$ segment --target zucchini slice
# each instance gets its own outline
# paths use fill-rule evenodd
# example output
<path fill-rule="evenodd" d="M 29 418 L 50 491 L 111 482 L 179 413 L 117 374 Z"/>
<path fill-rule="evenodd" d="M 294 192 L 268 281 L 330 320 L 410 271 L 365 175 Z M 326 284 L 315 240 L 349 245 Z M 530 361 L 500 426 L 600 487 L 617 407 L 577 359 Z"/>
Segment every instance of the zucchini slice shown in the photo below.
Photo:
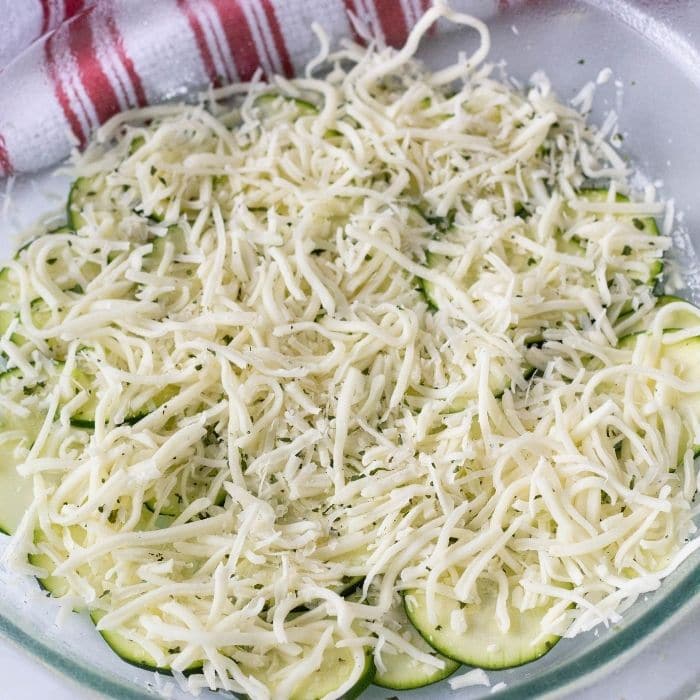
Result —
<path fill-rule="evenodd" d="M 333 590 L 339 595 L 343 597 L 347 597 L 352 594 L 361 586 L 364 581 L 364 576 L 348 576 L 343 578 L 340 584 L 336 586 L 331 586 L 331 590 Z"/>
<path fill-rule="evenodd" d="M 679 329 L 682 328 L 687 328 L 695 326 L 700 326 L 700 308 L 678 296 L 672 295 L 662 295 L 657 298 L 656 308 L 659 309 L 671 303 L 680 302 L 684 304 L 683 307 L 673 312 L 670 317 L 667 328 Z"/>
<path fill-rule="evenodd" d="M 669 304 L 679 302 L 684 304 L 675 311 L 667 318 L 666 325 L 666 330 L 689 328 L 696 326 L 700 326 L 700 308 L 675 295 L 662 295 L 656 298 L 656 305 L 654 310 L 654 314 L 650 314 L 629 329 L 625 337 L 632 334 L 647 330 L 656 311 Z M 621 315 L 620 320 L 624 320 L 632 311 Z"/>
<path fill-rule="evenodd" d="M 176 517 L 183 511 L 183 503 L 190 503 L 200 497 L 205 496 L 210 489 L 213 482 L 219 474 L 219 470 L 211 468 L 202 468 L 199 472 L 189 473 L 185 479 L 178 476 L 178 481 L 175 489 L 159 497 L 154 495 L 145 500 L 144 505 L 151 512 L 157 512 L 161 515 Z M 226 489 L 220 488 L 213 502 L 214 505 L 223 506 L 227 495 Z"/>
<path fill-rule="evenodd" d="M 17 472 L 17 467 L 24 461 L 21 455 L 24 450 L 29 448 L 35 436 L 36 424 L 26 425 L 26 420 L 21 424 L 17 423 L 11 428 L 4 414 L 0 429 L 3 431 L 0 449 L 2 456 L 2 466 L 0 470 L 0 532 L 10 535 L 14 533 L 22 517 L 33 501 L 33 488 L 31 479 L 20 476 Z"/>
<path fill-rule="evenodd" d="M 300 116 L 315 115 L 319 114 L 319 109 L 316 105 L 309 101 L 304 99 L 285 95 L 275 92 L 268 92 L 258 96 L 254 101 L 254 106 L 258 108 L 264 117 L 270 117 L 274 115 L 285 102 L 294 106 L 297 110 Z"/>
<path fill-rule="evenodd" d="M 79 177 L 73 183 L 69 192 L 66 210 L 66 220 L 71 230 L 77 231 L 87 223 L 82 213 L 83 209 L 88 201 L 96 196 L 92 181 L 86 177 Z"/>
<path fill-rule="evenodd" d="M 437 625 L 433 626 L 428 617 L 425 592 L 419 589 L 407 590 L 404 596 L 404 604 L 408 618 L 425 641 L 442 654 L 459 662 L 484 669 L 495 670 L 510 668 L 534 661 L 548 652 L 561 638 L 556 635 L 542 635 L 540 623 L 548 608 L 539 607 L 521 611 L 509 605 L 510 628 L 504 634 L 498 626 L 496 613 L 497 585 L 491 581 L 479 580 L 477 586 L 479 602 L 464 605 L 457 601 L 441 595 L 436 596 Z M 453 620 L 459 616 L 464 616 L 464 632 L 453 629 Z"/>
<path fill-rule="evenodd" d="M 172 245 L 174 255 L 176 256 L 185 252 L 187 248 L 185 234 L 181 227 L 177 225 L 169 226 L 167 233 L 164 236 L 157 238 L 153 241 L 151 253 L 144 257 L 144 268 L 147 272 L 154 273 L 157 271 L 165 255 L 168 244 Z"/>
<path fill-rule="evenodd" d="M 13 304 L 18 303 L 20 296 L 20 284 L 16 274 L 12 269 L 6 267 L 1 269 L 0 270 L 0 303 Z"/>
<path fill-rule="evenodd" d="M 419 281 L 421 291 L 429 307 L 434 310 L 439 310 L 439 303 L 435 287 L 433 283 L 424 278 L 420 278 Z M 428 251 L 426 253 L 426 267 L 431 268 L 436 267 L 439 263 L 440 257 Z"/>
<path fill-rule="evenodd" d="M 129 664 L 151 671 L 167 674 L 171 674 L 172 670 L 168 665 L 159 665 L 150 653 L 135 641 L 128 637 L 128 632 L 115 630 L 99 630 L 100 634 L 107 644 L 117 655 Z M 38 578 L 39 585 L 53 597 L 58 598 L 62 597 L 68 593 L 68 585 L 65 578 L 51 574 L 57 564 L 49 555 L 42 550 L 41 543 L 45 539 L 43 533 L 37 529 L 34 537 L 35 545 L 38 551 L 29 555 L 29 562 L 47 572 L 46 575 Z M 89 614 L 92 621 L 96 626 L 102 617 L 106 614 L 104 610 L 92 609 Z M 201 670 L 204 663 L 200 660 L 192 663 L 183 673 L 187 674 Z"/>
<path fill-rule="evenodd" d="M 78 177 L 73 183 L 69 192 L 66 208 L 66 217 L 69 230 L 77 232 L 86 224 L 85 209 L 92 210 L 92 214 L 99 225 L 106 222 L 113 226 L 119 222 L 119 218 L 115 218 L 115 213 L 113 207 L 100 202 L 100 198 L 104 196 L 104 192 L 108 187 L 103 178 Z M 156 223 L 162 223 L 166 209 L 159 204 L 152 211 L 143 211 L 143 205 L 137 193 L 132 191 L 132 212 Z"/>
<path fill-rule="evenodd" d="M 629 220 L 638 230 L 651 236 L 659 236 L 659 230 L 655 219 L 649 216 L 645 217 L 635 217 L 631 215 L 616 215 L 616 218 Z M 648 274 L 646 279 L 638 280 L 642 283 L 654 287 L 663 271 L 663 259 L 659 257 L 648 262 Z M 580 196 L 592 202 L 602 202 L 607 200 L 608 194 L 608 190 L 603 188 L 594 188 L 590 189 L 584 189 L 579 192 Z M 616 202 L 630 202 L 630 199 L 624 194 L 616 193 Z"/>
<path fill-rule="evenodd" d="M 32 479 L 20 476 L 17 471 L 17 467 L 24 462 L 27 452 L 33 443 L 43 423 L 43 415 L 19 416 L 9 411 L 3 403 L 0 408 L 0 533 L 13 534 L 24 514 L 33 501 L 33 488 Z M 15 368 L 3 372 L 0 376 L 0 396 L 12 393 L 11 383 L 16 382 L 23 382 L 19 370 Z"/>
<path fill-rule="evenodd" d="M 46 539 L 40 529 L 34 531 L 34 542 L 37 552 L 28 554 L 28 559 L 29 563 L 45 571 L 47 575 L 36 578 L 41 588 L 49 593 L 51 597 L 60 598 L 68 593 L 68 585 L 66 579 L 52 574 L 57 564 L 42 548 L 41 543 Z"/>
<path fill-rule="evenodd" d="M 48 234 L 67 233 L 76 233 L 71 227 L 66 224 L 63 224 L 51 229 L 47 231 Z"/>
<path fill-rule="evenodd" d="M 458 669 L 461 663 L 440 654 L 427 644 L 409 620 L 400 599 L 393 606 L 388 617 L 397 627 L 396 632 L 404 639 L 422 651 L 430 655 L 438 662 L 442 662 L 442 667 L 419 661 L 405 652 L 392 648 L 382 648 L 381 659 L 384 669 L 378 668 L 374 680 L 375 685 L 394 690 L 406 690 L 423 687 L 440 681 L 448 677 Z"/>
<path fill-rule="evenodd" d="M 159 665 L 152 655 L 139 644 L 131 639 L 124 633 L 113 630 L 99 630 L 100 634 L 109 647 L 123 660 L 132 665 L 150 671 L 171 675 L 173 670 L 168 665 Z M 182 672 L 186 675 L 200 671 L 203 666 L 202 661 L 195 661 Z M 105 612 L 94 608 L 90 613 L 90 617 L 95 625 L 104 617 Z"/>
<path fill-rule="evenodd" d="M 700 336 L 696 336 L 670 344 L 662 344 L 655 358 L 652 352 L 644 358 L 644 365 L 654 367 L 664 361 L 672 361 L 675 367 L 675 375 L 684 381 L 691 382 L 700 382 L 700 364 L 697 359 L 700 355 Z M 682 393 L 673 391 L 669 396 L 669 400 L 673 402 L 679 411 L 691 414 L 696 417 L 700 417 L 700 392 L 694 394 Z M 639 339 L 650 334 L 644 331 L 627 334 L 618 341 L 618 348 L 634 349 Z M 682 435 L 679 446 L 679 460 L 683 459 L 683 453 L 690 439 L 688 435 Z M 696 455 L 700 454 L 700 444 L 694 444 L 693 448 Z M 666 329 L 664 333 L 672 333 L 683 327 Z M 698 326 L 696 314 L 692 326 Z"/>
<path fill-rule="evenodd" d="M 321 666 L 294 689 L 290 696 L 290 700 L 321 700 L 335 691 L 345 683 L 354 671 L 355 665 L 352 650 L 346 647 L 340 648 L 330 646 L 325 650 L 322 661 Z M 368 650 L 365 654 L 365 664 L 360 676 L 355 685 L 342 695 L 342 700 L 353 700 L 359 697 L 362 693 L 372 682 L 375 676 L 375 667 L 372 655 Z"/>
<path fill-rule="evenodd" d="M 659 230 L 655 219 L 650 216 L 639 218 L 629 216 L 636 228 L 652 236 L 659 236 Z M 608 190 L 604 188 L 587 188 L 580 191 L 580 195 L 592 202 L 601 201 L 606 201 L 608 196 Z M 630 202 L 629 197 L 620 193 L 616 193 L 616 202 Z"/>
<path fill-rule="evenodd" d="M 94 429 L 95 425 L 95 412 L 97 404 L 97 398 L 93 392 L 94 377 L 77 367 L 73 370 L 72 377 L 73 387 L 76 394 L 87 391 L 88 397 L 85 403 L 83 403 L 71 417 L 70 422 L 74 427 L 86 429 Z"/>
<path fill-rule="evenodd" d="M 80 369 L 76 369 L 73 374 L 73 380 L 75 384 L 76 392 L 87 391 L 89 395 L 87 401 L 70 417 L 71 425 L 78 428 L 95 429 L 95 412 L 98 400 L 93 390 L 94 379 Z M 133 407 L 126 416 L 123 422 L 130 425 L 134 425 L 178 393 L 178 387 L 168 385 L 147 400 Z"/>
<path fill-rule="evenodd" d="M 167 674 L 171 672 L 169 667 L 159 666 L 157 662 L 142 646 L 120 633 L 112 630 L 99 630 L 100 635 L 112 650 L 121 658 L 125 661 L 135 666 L 151 671 Z M 95 626 L 106 613 L 100 610 L 91 610 L 90 617 Z"/>

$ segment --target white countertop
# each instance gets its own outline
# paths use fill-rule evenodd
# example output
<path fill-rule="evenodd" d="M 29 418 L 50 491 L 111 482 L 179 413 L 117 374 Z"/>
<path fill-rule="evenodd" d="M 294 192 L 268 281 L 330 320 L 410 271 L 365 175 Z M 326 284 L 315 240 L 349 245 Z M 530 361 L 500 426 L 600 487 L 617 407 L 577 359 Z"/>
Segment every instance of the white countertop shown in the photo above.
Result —
<path fill-rule="evenodd" d="M 630 662 L 620 669 L 616 669 L 602 684 L 577 693 L 567 700 L 681 700 L 700 699 L 700 605 L 673 630 L 646 648 Z M 95 700 L 98 696 L 78 688 L 68 680 L 58 676 L 0 638 L 0 699 L 16 700 Z M 460 691 L 454 691 L 455 700 L 459 699 Z M 387 698 L 393 694 L 387 691 Z"/>

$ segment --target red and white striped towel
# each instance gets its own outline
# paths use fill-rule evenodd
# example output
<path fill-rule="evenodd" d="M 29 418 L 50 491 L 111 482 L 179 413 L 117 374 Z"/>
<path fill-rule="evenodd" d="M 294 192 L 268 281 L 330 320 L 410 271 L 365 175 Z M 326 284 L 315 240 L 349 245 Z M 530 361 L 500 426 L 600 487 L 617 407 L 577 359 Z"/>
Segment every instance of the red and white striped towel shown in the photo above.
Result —
<path fill-rule="evenodd" d="M 63 161 L 74 144 L 84 144 L 92 131 L 112 115 L 124 109 L 160 102 L 212 83 L 217 84 L 249 79 L 259 66 L 267 74 L 294 75 L 317 51 L 317 41 L 310 27 L 313 21 L 322 25 L 333 42 L 346 35 L 359 40 L 358 27 L 364 27 L 381 41 L 398 47 L 432 0 L 21 0 L 0 0 L 4 28 L 10 27 L 0 48 L 0 175 L 31 172 Z M 454 0 L 453 6 L 485 18 L 518 0 Z"/>

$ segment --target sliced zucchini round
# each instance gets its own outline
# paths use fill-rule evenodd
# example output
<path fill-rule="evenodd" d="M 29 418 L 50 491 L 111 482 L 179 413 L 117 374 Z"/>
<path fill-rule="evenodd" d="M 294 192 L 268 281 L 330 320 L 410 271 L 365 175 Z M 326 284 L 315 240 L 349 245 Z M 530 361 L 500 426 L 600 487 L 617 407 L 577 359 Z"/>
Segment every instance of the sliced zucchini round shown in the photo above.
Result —
<path fill-rule="evenodd" d="M 4 405 L 0 405 L 0 497 L 0 533 L 13 534 L 24 514 L 33 501 L 33 490 L 32 479 L 21 476 L 17 471 L 17 467 L 23 463 L 26 452 L 32 445 L 43 423 L 43 418 L 40 414 L 27 417 L 20 417 L 10 412 Z M 4 371 L 0 376 L 0 395 L 12 394 L 12 382 L 22 382 L 21 374 L 17 368 Z"/>
<path fill-rule="evenodd" d="M 71 417 L 71 424 L 75 427 L 90 429 L 95 429 L 95 412 L 98 401 L 97 397 L 93 392 L 94 380 L 81 370 L 75 370 L 73 376 L 76 387 L 76 392 L 84 390 L 88 392 L 89 398 Z M 131 411 L 126 415 L 123 422 L 133 426 L 178 393 L 178 387 L 168 385 L 147 400 L 133 407 Z"/>
<path fill-rule="evenodd" d="M 672 303 L 681 302 L 683 306 L 674 311 L 667 317 L 666 324 L 666 329 L 680 329 L 700 326 L 700 308 L 677 296 L 673 295 L 662 295 L 656 298 L 656 305 L 653 314 L 648 314 L 645 318 L 628 329 L 627 335 L 647 330 L 657 311 L 667 305 Z M 622 320 L 632 312 L 621 315 L 620 320 Z"/>
<path fill-rule="evenodd" d="M 16 274 L 12 269 L 6 267 L 1 269 L 0 270 L 0 303 L 18 303 L 20 295 L 19 280 Z"/>
<path fill-rule="evenodd" d="M 684 381 L 691 382 L 700 381 L 700 364 L 697 359 L 700 355 L 700 336 L 696 336 L 670 344 L 662 344 L 658 349 L 658 357 L 647 357 L 644 364 L 654 367 L 662 360 L 669 360 L 673 362 L 676 368 L 675 375 Z M 696 416 L 700 415 L 700 392 L 693 394 L 675 392 L 675 406 L 682 411 L 687 411 Z M 626 349 L 633 349 L 640 338 L 650 334 L 645 331 L 631 333 L 619 339 L 618 347 Z M 682 439 L 681 446 L 681 456 L 689 440 L 689 436 L 685 435 Z M 693 448 L 696 455 L 700 454 L 700 444 L 694 444 Z M 673 333 L 683 327 L 664 330 L 664 333 Z M 696 315 L 691 326 L 697 326 Z"/>
<path fill-rule="evenodd" d="M 639 217 L 635 217 L 632 215 L 623 215 L 617 214 L 616 218 L 629 220 L 638 230 L 651 236 L 659 236 L 659 230 L 655 219 L 651 216 Z M 648 274 L 646 278 L 639 281 L 652 287 L 655 285 L 663 271 L 663 258 L 656 258 L 648 262 Z M 592 202 L 602 202 L 607 200 L 608 196 L 608 190 L 603 188 L 593 188 L 589 189 L 584 189 L 579 192 L 580 196 Z M 630 202 L 629 197 L 617 192 L 615 202 Z"/>
<path fill-rule="evenodd" d="M 83 391 L 88 392 L 88 399 L 71 417 L 71 424 L 75 427 L 86 429 L 94 429 L 95 425 L 95 411 L 97 404 L 97 397 L 92 393 L 93 378 L 89 376 L 81 370 L 76 368 L 73 372 L 73 380 L 75 387 L 76 394 Z"/>
<path fill-rule="evenodd" d="M 522 665 L 538 659 L 545 654 L 561 639 L 555 635 L 543 635 L 540 623 L 548 608 L 539 607 L 521 611 L 509 605 L 510 627 L 506 633 L 502 632 L 497 623 L 496 609 L 497 587 L 494 582 L 479 580 L 477 587 L 479 602 L 466 605 L 442 595 L 436 595 L 437 624 L 432 626 L 428 617 L 425 592 L 419 589 L 407 590 L 404 596 L 404 604 L 408 618 L 427 643 L 442 654 L 456 661 L 483 669 L 498 670 Z M 464 616 L 464 631 L 457 631 L 452 627 L 455 616 Z"/>
<path fill-rule="evenodd" d="M 630 216 L 627 218 L 631 218 L 636 228 L 650 235 L 655 236 L 659 236 L 659 231 L 655 218 L 650 216 L 638 218 Z M 604 188 L 585 188 L 580 191 L 579 195 L 593 202 L 601 201 L 606 201 L 608 197 L 608 190 Z M 615 202 L 628 202 L 631 200 L 625 195 L 617 192 Z"/>
<path fill-rule="evenodd" d="M 442 667 L 435 666 L 418 660 L 406 653 L 396 649 L 384 647 L 381 654 L 381 659 L 384 669 L 377 668 L 374 680 L 375 685 L 389 689 L 398 690 L 407 690 L 423 687 L 440 681 L 446 678 L 456 671 L 461 666 L 459 662 L 441 655 L 428 645 L 409 620 L 399 598 L 387 617 L 397 624 L 397 633 L 412 645 L 435 658 L 435 660 L 442 663 Z"/>
<path fill-rule="evenodd" d="M 176 256 L 186 251 L 187 246 L 185 234 L 181 227 L 177 225 L 169 226 L 167 233 L 164 236 L 157 238 L 153 241 L 153 247 L 151 253 L 144 257 L 144 267 L 147 272 L 156 272 L 158 269 L 166 251 L 166 247 L 168 243 L 172 245 Z"/>
<path fill-rule="evenodd" d="M 337 648 L 332 645 L 325 650 L 321 665 L 317 670 L 299 684 L 291 693 L 290 700 L 319 700 L 325 698 L 346 683 L 355 669 L 355 663 L 352 650 L 346 647 Z M 354 685 L 342 695 L 342 700 L 352 700 L 359 697 L 362 693 L 372 682 L 375 676 L 375 667 L 372 655 L 368 651 L 365 655 L 365 664 L 360 676 Z"/>
<path fill-rule="evenodd" d="M 33 501 L 33 488 L 31 479 L 20 476 L 17 472 L 17 466 L 23 462 L 23 458 L 18 458 L 17 449 L 29 448 L 38 430 L 35 422 L 30 421 L 31 425 L 26 425 L 26 419 L 24 425 L 17 423 L 12 427 L 6 422 L 0 427 L 2 431 L 11 431 L 12 436 L 3 440 L 0 449 L 2 456 L 2 465 L 0 469 L 0 532 L 10 535 L 14 533 L 20 521 Z"/>
<path fill-rule="evenodd" d="M 168 665 L 159 665 L 152 655 L 139 644 L 120 632 L 112 630 L 99 630 L 100 635 L 108 645 L 118 656 L 131 665 L 151 671 L 170 675 L 173 671 Z M 186 675 L 200 671 L 203 665 L 202 661 L 196 661 L 182 672 Z M 106 612 L 95 609 L 90 612 L 90 617 L 95 625 L 103 618 Z"/>
<path fill-rule="evenodd" d="M 46 539 L 41 530 L 35 530 L 34 535 L 34 542 L 37 552 L 28 554 L 28 559 L 29 563 L 45 571 L 47 575 L 36 577 L 41 588 L 49 593 L 52 597 L 59 598 L 67 594 L 69 589 L 67 581 L 64 577 L 56 576 L 52 574 L 56 564 L 46 552 L 42 550 L 41 543 Z"/>
<path fill-rule="evenodd" d="M 163 673 L 169 673 L 170 669 L 167 667 L 159 666 L 157 662 L 142 646 L 116 631 L 108 630 L 98 630 L 103 639 L 116 654 L 125 661 L 135 666 L 151 671 Z M 99 610 L 94 610 L 90 612 L 90 618 L 96 626 L 105 613 Z"/>

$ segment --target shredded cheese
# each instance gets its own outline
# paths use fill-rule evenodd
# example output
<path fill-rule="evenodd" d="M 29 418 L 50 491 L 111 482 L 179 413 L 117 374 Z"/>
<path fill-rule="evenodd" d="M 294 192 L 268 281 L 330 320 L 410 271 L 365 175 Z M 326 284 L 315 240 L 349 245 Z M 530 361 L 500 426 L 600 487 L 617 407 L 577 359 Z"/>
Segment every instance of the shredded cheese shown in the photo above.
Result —
<path fill-rule="evenodd" d="M 649 316 L 654 303 L 648 278 L 670 240 L 640 230 L 638 222 L 663 212 L 662 202 L 615 199 L 629 190 L 626 164 L 576 109 L 589 110 L 594 85 L 587 85 L 569 107 L 558 101 L 541 73 L 523 90 L 492 78 L 485 25 L 441 5 L 427 12 L 401 51 L 349 44 L 332 53 L 324 39 L 304 78 L 211 90 L 201 105 L 172 104 L 124 113 L 108 122 L 74 165 L 79 178 L 71 199 L 76 229 L 37 237 L 8 266 L 18 295 L 1 306 L 13 315 L 0 340 L 0 348 L 24 379 L 7 389 L 3 410 L 19 415 L 40 411 L 47 418 L 19 471 L 33 480 L 35 499 L 9 551 L 18 567 L 30 554 L 45 554 L 72 594 L 103 614 L 97 628 L 117 631 L 179 674 L 198 662 L 202 670 L 175 678 L 190 689 L 223 688 L 258 698 L 288 698 L 318 670 L 331 649 L 351 659 L 352 670 L 337 691 L 342 694 L 361 677 L 369 647 L 381 669 L 383 653 L 400 652 L 426 664 L 442 663 L 398 634 L 389 614 L 399 591 L 424 588 L 431 617 L 437 594 L 472 602 L 481 576 L 498 582 L 497 625 L 507 634 L 512 610 L 548 606 L 541 633 L 572 635 L 612 620 L 697 548 L 690 508 L 697 489 L 688 437 L 700 431 L 678 400 L 700 390 L 660 357 L 662 319 L 637 350 L 616 345 L 627 328 Z M 412 58 L 423 33 L 440 15 L 478 30 L 481 44 L 473 56 L 432 74 Z M 349 577 L 378 592 L 371 603 L 339 595 Z M 591 178 L 607 178 L 608 197 L 592 199 L 580 194 Z M 453 688 L 490 683 L 482 670 L 449 680 Z M 453 629 L 468 634 L 464 616 L 454 614 Z M 78 413 L 95 427 L 75 425 Z"/>

